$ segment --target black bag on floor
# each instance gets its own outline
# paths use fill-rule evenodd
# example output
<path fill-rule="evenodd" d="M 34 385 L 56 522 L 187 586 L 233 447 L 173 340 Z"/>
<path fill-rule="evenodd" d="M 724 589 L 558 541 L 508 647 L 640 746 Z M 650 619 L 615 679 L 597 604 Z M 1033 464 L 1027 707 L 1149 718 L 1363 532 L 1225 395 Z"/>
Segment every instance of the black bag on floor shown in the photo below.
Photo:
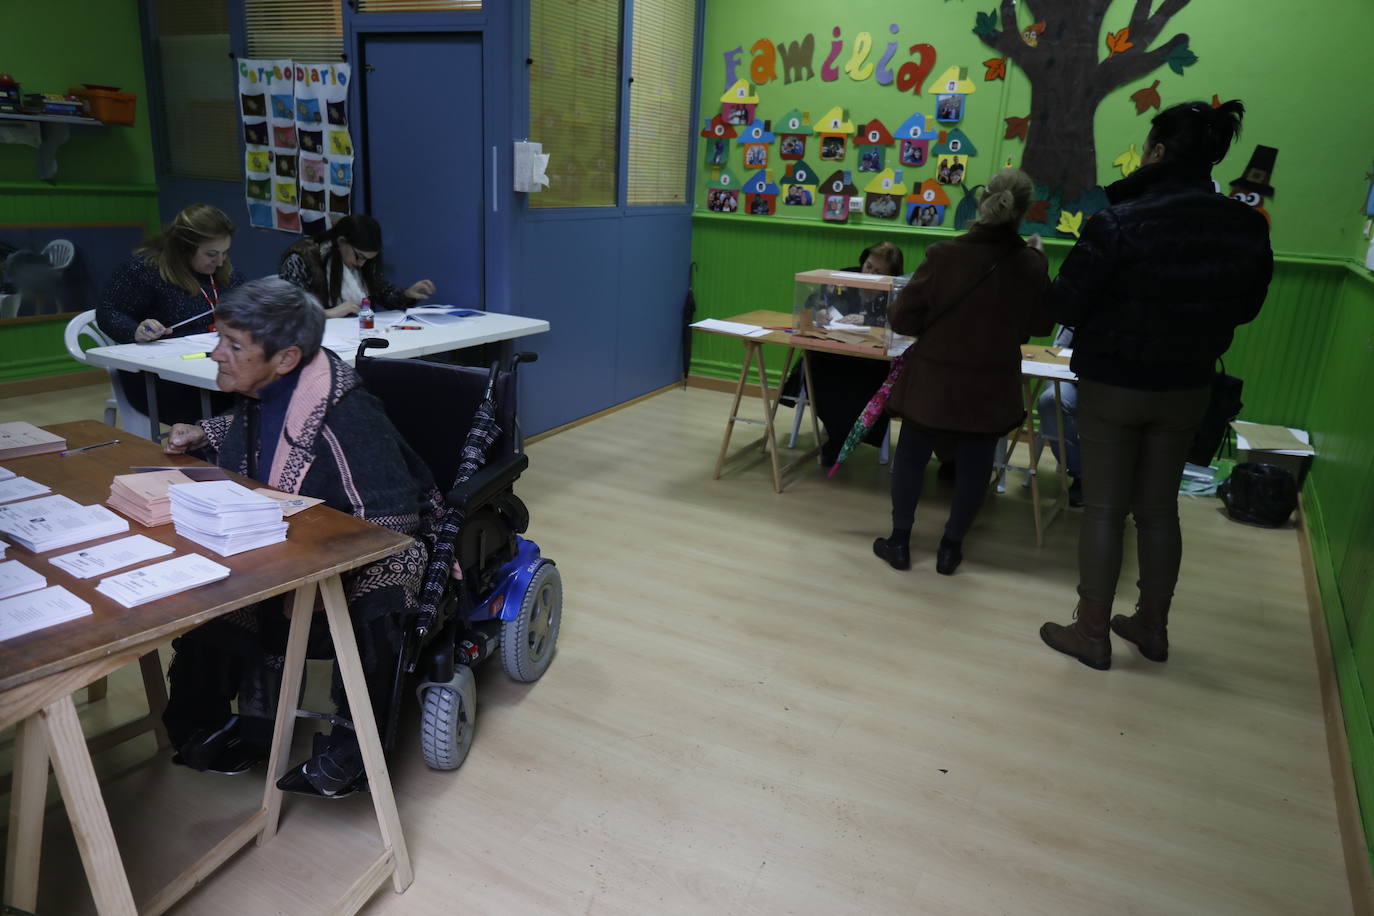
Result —
<path fill-rule="evenodd" d="M 1273 465 L 1247 462 L 1236 466 L 1227 480 L 1220 485 L 1218 493 L 1230 517 L 1239 521 L 1270 527 L 1283 526 L 1297 507 L 1298 489 L 1293 475 L 1285 469 Z"/>
<path fill-rule="evenodd" d="M 1203 466 L 1209 465 L 1219 452 L 1228 432 L 1230 422 L 1238 417 L 1243 405 L 1241 398 L 1243 383 L 1242 379 L 1226 374 L 1223 362 L 1219 371 L 1214 374 L 1208 406 L 1196 431 L 1187 459 L 1191 463 Z"/>

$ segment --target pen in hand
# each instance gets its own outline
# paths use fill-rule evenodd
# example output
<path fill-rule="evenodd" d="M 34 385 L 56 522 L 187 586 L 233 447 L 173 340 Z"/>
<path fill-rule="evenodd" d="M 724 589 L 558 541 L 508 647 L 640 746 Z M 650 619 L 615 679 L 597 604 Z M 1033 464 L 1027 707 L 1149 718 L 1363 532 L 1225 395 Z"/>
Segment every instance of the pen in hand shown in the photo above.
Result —
<path fill-rule="evenodd" d="M 118 444 L 120 440 L 116 439 L 72 449 L 63 450 L 59 452 L 59 456 L 65 456 L 76 453 L 111 445 Z"/>

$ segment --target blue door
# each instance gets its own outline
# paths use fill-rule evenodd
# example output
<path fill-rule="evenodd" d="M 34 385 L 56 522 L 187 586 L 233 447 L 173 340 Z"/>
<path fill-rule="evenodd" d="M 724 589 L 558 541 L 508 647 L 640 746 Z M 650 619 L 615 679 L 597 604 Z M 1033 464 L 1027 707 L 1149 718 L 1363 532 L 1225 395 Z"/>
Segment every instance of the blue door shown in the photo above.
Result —
<path fill-rule="evenodd" d="M 439 289 L 430 302 L 483 308 L 484 185 L 483 174 L 482 45 L 480 35 L 464 33 L 412 34 L 373 33 L 362 36 L 365 137 L 366 210 L 382 224 L 388 278 L 403 287 L 423 278 L 430 278 Z"/>

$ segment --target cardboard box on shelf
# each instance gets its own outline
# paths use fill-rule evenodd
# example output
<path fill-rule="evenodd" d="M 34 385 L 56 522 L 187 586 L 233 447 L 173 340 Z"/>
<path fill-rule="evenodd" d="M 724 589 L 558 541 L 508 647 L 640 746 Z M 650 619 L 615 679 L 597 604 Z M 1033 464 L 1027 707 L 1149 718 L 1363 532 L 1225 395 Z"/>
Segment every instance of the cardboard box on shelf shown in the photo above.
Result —
<path fill-rule="evenodd" d="M 1302 486 L 1316 451 L 1310 444 L 1310 437 L 1306 431 L 1272 425 L 1251 423 L 1237 420 L 1230 423 L 1237 436 L 1237 463 L 1250 462 L 1268 464 L 1283 468 L 1292 473 L 1299 487 Z"/>

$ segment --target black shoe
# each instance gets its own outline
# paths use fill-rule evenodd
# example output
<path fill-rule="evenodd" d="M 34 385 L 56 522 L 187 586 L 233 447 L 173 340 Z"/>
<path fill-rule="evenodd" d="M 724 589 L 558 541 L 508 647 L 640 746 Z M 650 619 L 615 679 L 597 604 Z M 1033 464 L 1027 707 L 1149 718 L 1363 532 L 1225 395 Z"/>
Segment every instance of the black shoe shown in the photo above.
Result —
<path fill-rule="evenodd" d="M 958 567 L 962 561 L 962 542 L 955 542 L 946 537 L 942 537 L 937 552 L 936 568 L 938 573 L 945 575 L 952 575 Z"/>
<path fill-rule="evenodd" d="M 236 775 L 246 772 L 268 756 L 262 747 L 244 740 L 240 732 L 240 721 L 238 716 L 232 716 L 218 730 L 198 729 L 177 749 L 172 758 L 172 763 L 200 771 L 226 775 Z"/>
<path fill-rule="evenodd" d="M 1084 506 L 1082 480 L 1078 477 L 1073 477 L 1068 490 L 1068 495 L 1069 505 L 1076 508 Z"/>
<path fill-rule="evenodd" d="M 316 735 L 314 739 L 314 756 L 290 770 L 277 781 L 277 788 L 287 792 L 331 798 L 343 798 L 367 787 L 367 781 L 363 762 L 356 738 L 350 731 L 340 735 Z"/>
<path fill-rule="evenodd" d="M 873 546 L 874 554 L 885 561 L 893 568 L 899 570 L 908 570 L 911 564 L 909 544 L 898 543 L 886 538 L 880 538 L 875 539 Z"/>

